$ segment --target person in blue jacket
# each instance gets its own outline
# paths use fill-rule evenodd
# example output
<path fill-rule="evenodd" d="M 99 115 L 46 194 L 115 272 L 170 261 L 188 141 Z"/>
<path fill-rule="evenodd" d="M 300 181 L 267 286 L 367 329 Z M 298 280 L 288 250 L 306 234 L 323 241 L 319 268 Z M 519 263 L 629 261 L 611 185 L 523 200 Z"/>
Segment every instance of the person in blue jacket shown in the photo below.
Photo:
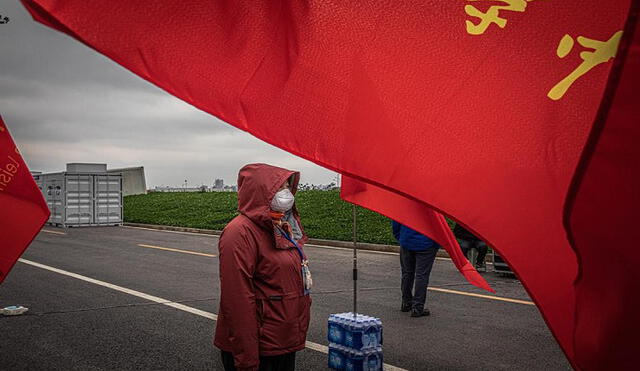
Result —
<path fill-rule="evenodd" d="M 401 311 L 406 312 L 411 311 L 411 317 L 419 317 L 431 315 L 429 309 L 425 306 L 427 290 L 430 275 L 437 252 L 440 246 L 434 241 L 428 237 L 414 230 L 395 221 L 392 221 L 392 228 L 394 236 L 401 246 L 400 253 L 400 258 L 402 274 L 401 285 L 402 298 Z"/>

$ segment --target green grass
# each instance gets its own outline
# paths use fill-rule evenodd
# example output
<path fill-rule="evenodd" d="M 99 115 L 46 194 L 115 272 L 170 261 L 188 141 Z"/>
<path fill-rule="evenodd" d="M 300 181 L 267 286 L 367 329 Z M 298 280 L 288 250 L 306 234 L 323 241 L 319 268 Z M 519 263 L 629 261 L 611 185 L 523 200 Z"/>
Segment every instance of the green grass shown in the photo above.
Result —
<path fill-rule="evenodd" d="M 231 219 L 237 215 L 237 194 L 229 192 L 193 193 L 167 193 L 156 192 L 145 195 L 124 196 L 124 221 L 142 223 L 196 228 L 216 230 L 221 230 Z"/>
<path fill-rule="evenodd" d="M 124 221 L 130 222 L 220 230 L 237 214 L 237 194 L 229 192 L 189 193 L 162 193 L 158 192 L 145 195 L 128 196 L 124 198 Z M 301 216 L 301 220 L 307 234 L 312 238 L 352 241 L 352 205 L 341 200 L 337 191 L 299 191 L 296 196 L 296 204 Z M 357 211 L 358 233 L 358 242 L 386 244 L 397 244 L 391 232 L 391 227 L 389 219 L 377 213 L 358 207 Z"/>

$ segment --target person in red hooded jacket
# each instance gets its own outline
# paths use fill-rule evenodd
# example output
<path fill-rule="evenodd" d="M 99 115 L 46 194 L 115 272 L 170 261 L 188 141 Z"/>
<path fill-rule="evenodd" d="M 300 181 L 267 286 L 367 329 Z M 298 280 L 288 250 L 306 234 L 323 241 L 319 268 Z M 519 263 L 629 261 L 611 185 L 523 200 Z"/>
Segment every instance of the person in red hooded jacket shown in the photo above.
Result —
<path fill-rule="evenodd" d="M 220 349 L 225 370 L 253 371 L 258 370 L 295 370 L 295 352 L 304 349 L 309 324 L 311 299 L 309 293 L 311 278 L 303 245 L 307 239 L 294 203 L 294 198 L 299 180 L 300 173 L 264 164 L 248 164 L 240 170 L 238 178 L 238 208 L 240 213 L 224 229 L 219 239 L 220 305 L 215 333 L 214 345 Z"/>

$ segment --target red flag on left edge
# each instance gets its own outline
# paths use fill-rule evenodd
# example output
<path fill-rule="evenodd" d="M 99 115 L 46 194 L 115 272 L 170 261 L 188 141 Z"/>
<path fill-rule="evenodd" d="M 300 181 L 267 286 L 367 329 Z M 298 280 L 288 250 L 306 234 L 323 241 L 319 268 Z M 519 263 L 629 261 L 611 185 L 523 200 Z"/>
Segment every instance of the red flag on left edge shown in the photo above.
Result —
<path fill-rule="evenodd" d="M 43 197 L 1 117 L 0 118 L 0 283 L 2 283 L 16 262 L 35 237 L 49 217 L 50 212 Z"/>

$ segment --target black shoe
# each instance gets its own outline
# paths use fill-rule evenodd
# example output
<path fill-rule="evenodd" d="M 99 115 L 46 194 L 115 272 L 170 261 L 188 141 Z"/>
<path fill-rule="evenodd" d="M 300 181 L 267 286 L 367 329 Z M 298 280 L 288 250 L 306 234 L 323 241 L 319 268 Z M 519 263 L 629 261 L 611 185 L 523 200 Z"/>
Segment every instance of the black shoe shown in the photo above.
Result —
<path fill-rule="evenodd" d="M 413 317 L 417 317 L 428 316 L 430 315 L 430 311 L 429 310 L 425 308 L 425 309 L 421 311 L 419 310 L 413 309 L 410 316 Z"/>
<path fill-rule="evenodd" d="M 411 304 L 403 303 L 401 305 L 401 312 L 407 312 L 411 311 L 412 307 L 412 305 Z"/>

